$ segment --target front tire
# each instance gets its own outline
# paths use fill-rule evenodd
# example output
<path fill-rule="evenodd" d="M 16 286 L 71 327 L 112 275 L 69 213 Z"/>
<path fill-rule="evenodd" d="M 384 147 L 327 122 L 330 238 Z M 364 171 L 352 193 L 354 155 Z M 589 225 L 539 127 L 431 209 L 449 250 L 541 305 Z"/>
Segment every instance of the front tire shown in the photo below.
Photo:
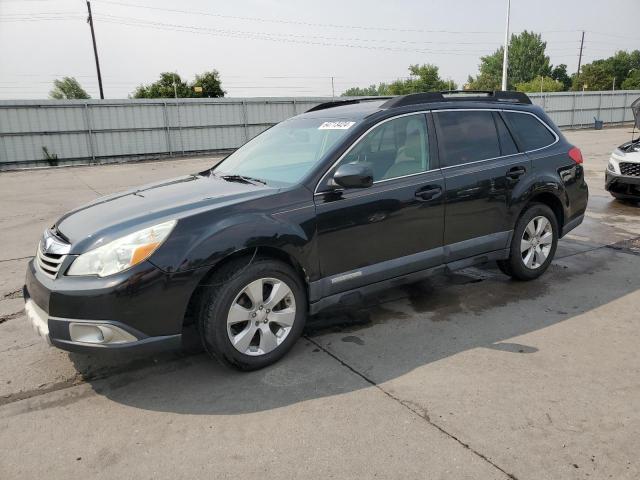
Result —
<path fill-rule="evenodd" d="M 508 259 L 498 261 L 498 266 L 502 272 L 518 280 L 526 281 L 536 279 L 546 271 L 554 257 L 559 236 L 559 229 L 558 222 L 554 213 L 547 205 L 536 203 L 529 206 L 521 216 L 516 224 L 510 250 L 510 255 Z"/>
<path fill-rule="evenodd" d="M 302 333 L 307 315 L 307 301 L 305 288 L 296 272 L 285 263 L 269 258 L 258 258 L 250 261 L 247 257 L 225 265 L 210 280 L 208 290 L 204 295 L 200 318 L 200 333 L 205 350 L 212 356 L 227 365 L 245 371 L 260 369 L 276 362 L 288 352 Z"/>

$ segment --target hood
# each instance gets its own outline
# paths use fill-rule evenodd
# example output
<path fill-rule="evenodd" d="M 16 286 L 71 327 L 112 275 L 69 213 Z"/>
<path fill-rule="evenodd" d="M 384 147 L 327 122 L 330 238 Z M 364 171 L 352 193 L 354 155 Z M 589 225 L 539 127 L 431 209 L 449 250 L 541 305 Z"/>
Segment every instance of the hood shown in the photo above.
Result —
<path fill-rule="evenodd" d="M 54 228 L 59 235 L 71 243 L 71 254 L 78 254 L 135 231 L 172 219 L 179 219 L 201 211 L 209 210 L 268 195 L 274 193 L 276 188 L 236 181 L 229 181 L 207 174 L 205 175 L 190 175 L 139 187 L 123 192 L 99 198 L 66 214 L 57 221 Z"/>
<path fill-rule="evenodd" d="M 621 144 L 617 149 L 620 152 L 619 155 L 623 155 L 635 154 L 640 156 L 640 138 Z"/>

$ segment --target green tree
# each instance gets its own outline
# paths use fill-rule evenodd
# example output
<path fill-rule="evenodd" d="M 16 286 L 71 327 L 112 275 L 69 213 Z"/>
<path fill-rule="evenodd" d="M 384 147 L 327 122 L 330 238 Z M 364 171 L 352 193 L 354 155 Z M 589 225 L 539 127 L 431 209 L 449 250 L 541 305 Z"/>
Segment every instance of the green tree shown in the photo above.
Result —
<path fill-rule="evenodd" d="M 568 75 L 567 70 L 567 64 L 561 64 L 554 67 L 551 72 L 551 78 L 559 82 L 563 85 L 563 90 L 570 90 L 572 83 L 572 78 Z"/>
<path fill-rule="evenodd" d="M 604 60 L 597 60 L 589 64 L 584 65 L 581 69 L 580 74 L 573 77 L 572 90 L 579 91 L 583 89 L 592 91 L 605 90 L 611 90 L 613 85 L 613 77 L 614 77 L 611 65 Z"/>
<path fill-rule="evenodd" d="M 616 85 L 616 89 L 622 88 L 622 84 L 635 69 L 640 69 L 640 50 L 636 50 L 631 52 L 621 51 L 616 52 L 614 55 L 605 60 L 615 78 Z"/>
<path fill-rule="evenodd" d="M 426 64 L 420 65 L 416 64 L 409 67 L 410 78 L 397 80 L 389 84 L 381 83 L 378 86 L 372 85 L 366 88 L 361 88 L 355 87 L 349 89 L 342 94 L 343 96 L 370 95 L 403 95 L 413 93 L 439 91 L 451 89 L 457 89 L 457 84 L 451 80 L 443 80 L 439 75 L 439 68 L 431 64 Z"/>
<path fill-rule="evenodd" d="M 528 82 L 538 76 L 551 76 L 551 67 L 549 57 L 545 54 L 546 48 L 546 42 L 542 41 L 541 35 L 526 30 L 519 34 L 512 34 L 509 45 L 508 59 L 509 63 L 507 73 L 509 90 L 516 84 Z M 481 62 L 479 66 L 479 74 L 475 77 L 469 77 L 467 88 L 481 90 L 495 90 L 500 89 L 502 75 L 503 47 L 499 47 L 493 54 L 481 57 Z"/>
<path fill-rule="evenodd" d="M 388 86 L 384 83 L 380 83 L 377 87 L 374 83 L 368 87 L 360 88 L 362 87 L 353 87 L 348 89 L 340 95 L 343 96 L 382 96 L 387 95 Z"/>
<path fill-rule="evenodd" d="M 213 98 L 218 97 L 224 97 L 226 92 L 222 89 L 218 70 L 212 70 L 195 76 L 195 79 L 191 85 L 192 96 L 197 97 L 209 97 Z M 203 92 L 196 92 L 194 87 L 201 87 Z"/>
<path fill-rule="evenodd" d="M 633 69 L 630 75 L 625 79 L 621 85 L 622 90 L 636 90 L 640 89 L 640 69 Z"/>
<path fill-rule="evenodd" d="M 180 98 L 187 98 L 192 96 L 192 91 L 188 84 L 182 80 L 178 74 L 171 72 L 164 72 L 160 74 L 160 79 L 152 84 L 146 85 L 141 85 L 137 87 L 133 94 L 133 98 L 173 98 L 176 96 Z"/>
<path fill-rule="evenodd" d="M 611 90 L 615 84 L 615 89 L 628 88 L 623 86 L 628 78 L 633 76 L 635 71 L 640 70 L 640 50 L 635 50 L 630 52 L 622 51 L 618 51 L 612 56 L 605 59 L 599 59 L 583 66 L 579 76 L 574 76 L 572 90 L 581 90 L 585 84 L 587 90 Z M 630 80 L 626 85 L 633 84 Z"/>
<path fill-rule="evenodd" d="M 516 90 L 522 92 L 556 92 L 565 90 L 564 85 L 560 82 L 550 77 L 546 77 L 538 76 L 530 81 L 526 82 L 519 83 L 515 85 Z"/>
<path fill-rule="evenodd" d="M 53 99 L 87 99 L 91 98 L 74 77 L 65 77 L 61 80 L 54 80 L 54 88 L 49 92 L 49 97 Z"/>
<path fill-rule="evenodd" d="M 451 80 L 444 80 L 439 75 L 439 68 L 432 64 L 416 65 L 418 64 L 409 66 L 410 75 L 416 78 L 407 80 L 407 81 L 415 91 L 420 92 L 441 91 L 450 89 L 454 90 L 457 89 L 457 85 Z"/>

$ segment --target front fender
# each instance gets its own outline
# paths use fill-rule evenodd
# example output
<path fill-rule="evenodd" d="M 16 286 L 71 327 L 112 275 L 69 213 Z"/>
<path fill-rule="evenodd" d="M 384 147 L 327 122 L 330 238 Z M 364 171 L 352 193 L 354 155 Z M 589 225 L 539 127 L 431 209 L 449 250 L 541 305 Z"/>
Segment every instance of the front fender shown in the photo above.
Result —
<path fill-rule="evenodd" d="M 253 249 L 257 247 L 268 247 L 280 250 L 296 260 L 311 277 L 318 270 L 314 262 L 315 212 L 311 204 L 308 208 L 299 208 L 270 215 L 263 212 L 249 212 L 215 218 L 211 213 L 186 219 L 179 223 L 168 242 L 150 260 L 159 268 L 167 272 L 181 272 L 215 266 L 219 262 L 230 255 L 243 250 Z"/>

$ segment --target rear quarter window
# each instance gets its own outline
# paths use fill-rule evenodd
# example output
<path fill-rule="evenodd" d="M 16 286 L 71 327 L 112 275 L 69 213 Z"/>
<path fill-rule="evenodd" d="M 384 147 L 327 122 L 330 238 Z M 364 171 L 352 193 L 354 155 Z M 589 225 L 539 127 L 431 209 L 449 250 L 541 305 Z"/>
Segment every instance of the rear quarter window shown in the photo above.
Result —
<path fill-rule="evenodd" d="M 511 126 L 515 135 L 525 151 L 528 151 L 543 148 L 552 144 L 556 141 L 556 137 L 536 116 L 524 113 L 510 112 L 503 112 Z"/>

